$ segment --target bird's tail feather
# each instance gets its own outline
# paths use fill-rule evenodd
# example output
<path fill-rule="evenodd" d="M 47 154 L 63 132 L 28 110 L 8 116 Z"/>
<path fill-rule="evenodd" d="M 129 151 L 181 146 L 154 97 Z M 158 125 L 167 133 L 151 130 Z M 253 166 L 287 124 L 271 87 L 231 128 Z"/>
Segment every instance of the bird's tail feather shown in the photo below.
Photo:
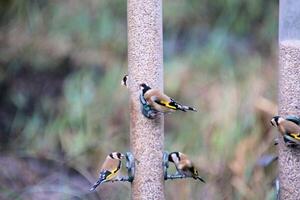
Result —
<path fill-rule="evenodd" d="M 94 191 L 100 184 L 104 182 L 104 179 L 98 179 L 98 181 L 94 183 L 94 184 L 90 189 L 90 191 Z"/>
<path fill-rule="evenodd" d="M 90 191 L 94 191 L 99 185 L 107 181 L 107 177 L 109 176 L 110 172 L 108 172 L 107 170 L 105 171 L 100 172 L 99 179 L 98 177 L 97 183 L 96 181 L 92 187 L 91 187 Z"/>
<path fill-rule="evenodd" d="M 197 179 L 203 182 L 204 184 L 205 182 L 205 180 L 201 177 L 198 175 L 198 171 L 193 165 L 190 169 L 191 173 L 192 171 L 192 176 L 196 181 Z"/>
<path fill-rule="evenodd" d="M 196 181 L 197 179 L 204 183 L 206 183 L 204 179 L 202 177 L 198 176 L 193 176 L 193 177 Z"/>
<path fill-rule="evenodd" d="M 182 109 L 183 107 L 182 111 L 186 112 L 188 110 L 196 112 L 198 111 L 194 108 L 188 106 L 182 105 Z"/>
<path fill-rule="evenodd" d="M 196 112 L 198 111 L 196 109 L 189 106 L 184 105 L 180 105 L 182 104 L 176 102 L 172 99 L 170 100 L 172 100 L 169 104 L 169 105 L 174 107 L 178 110 L 180 110 L 184 112 L 189 111 L 187 110 Z"/>
<path fill-rule="evenodd" d="M 192 111 L 197 112 L 197 110 L 196 109 L 189 106 L 187 106 L 176 103 L 176 105 L 177 109 L 183 111 L 183 112 Z"/>

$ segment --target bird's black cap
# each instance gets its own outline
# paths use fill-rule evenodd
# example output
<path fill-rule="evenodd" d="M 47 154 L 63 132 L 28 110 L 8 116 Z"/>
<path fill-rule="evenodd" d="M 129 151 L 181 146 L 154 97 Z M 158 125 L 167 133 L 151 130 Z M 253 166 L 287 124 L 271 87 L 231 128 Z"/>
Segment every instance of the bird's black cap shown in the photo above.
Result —
<path fill-rule="evenodd" d="M 152 88 L 147 85 L 148 84 L 142 83 L 141 85 L 140 83 L 140 87 L 142 90 L 143 95 L 149 90 Z"/>

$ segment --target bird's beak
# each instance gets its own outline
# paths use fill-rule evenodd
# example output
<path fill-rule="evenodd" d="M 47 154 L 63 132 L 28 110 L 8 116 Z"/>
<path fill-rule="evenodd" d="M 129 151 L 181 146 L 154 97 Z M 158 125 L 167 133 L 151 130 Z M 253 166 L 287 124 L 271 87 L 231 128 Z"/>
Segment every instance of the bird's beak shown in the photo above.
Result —
<path fill-rule="evenodd" d="M 125 155 L 123 154 L 121 154 L 120 158 L 123 159 L 125 158 Z"/>

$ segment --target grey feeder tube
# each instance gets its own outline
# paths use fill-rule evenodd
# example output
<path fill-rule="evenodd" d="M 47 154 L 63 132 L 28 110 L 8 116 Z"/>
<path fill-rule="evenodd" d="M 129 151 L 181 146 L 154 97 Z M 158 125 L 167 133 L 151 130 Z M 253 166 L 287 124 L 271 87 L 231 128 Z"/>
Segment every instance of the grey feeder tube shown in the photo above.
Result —
<path fill-rule="evenodd" d="M 163 159 L 164 139 L 163 128 L 164 124 L 163 117 L 160 113 L 153 119 L 146 118 L 141 112 L 139 94 L 140 96 L 139 85 L 144 82 L 154 88 L 163 89 L 163 67 L 162 24 L 162 4 L 161 0 L 127 0 L 127 7 L 128 31 L 128 73 L 129 77 L 128 82 L 130 94 L 130 138 L 131 148 L 135 161 L 135 175 L 132 184 L 132 193 L 131 195 L 133 200 L 164 200 L 164 190 Z"/>
<path fill-rule="evenodd" d="M 300 0 L 280 0 L 279 27 L 279 93 L 278 97 L 279 109 L 279 115 L 286 117 L 289 115 L 293 115 L 300 116 Z M 300 198 L 300 192 L 299 188 L 300 182 L 300 149 L 287 147 L 281 139 L 279 145 L 279 180 L 280 188 L 279 195 L 281 200 L 294 200 Z"/>

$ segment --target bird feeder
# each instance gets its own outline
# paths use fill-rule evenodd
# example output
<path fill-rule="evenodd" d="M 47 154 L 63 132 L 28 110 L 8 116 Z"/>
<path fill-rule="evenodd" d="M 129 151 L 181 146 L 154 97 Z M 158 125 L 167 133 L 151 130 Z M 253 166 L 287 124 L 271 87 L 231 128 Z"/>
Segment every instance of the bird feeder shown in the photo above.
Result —
<path fill-rule="evenodd" d="M 300 116 L 300 8 L 300 0 L 280 0 L 279 19 L 279 84 L 278 101 L 279 115 L 285 117 L 292 115 Z M 281 139 L 279 145 L 279 198 L 287 200 L 294 199 L 299 199 L 300 193 L 298 187 L 300 183 L 299 175 L 300 167 L 300 149 L 287 147 Z"/>

